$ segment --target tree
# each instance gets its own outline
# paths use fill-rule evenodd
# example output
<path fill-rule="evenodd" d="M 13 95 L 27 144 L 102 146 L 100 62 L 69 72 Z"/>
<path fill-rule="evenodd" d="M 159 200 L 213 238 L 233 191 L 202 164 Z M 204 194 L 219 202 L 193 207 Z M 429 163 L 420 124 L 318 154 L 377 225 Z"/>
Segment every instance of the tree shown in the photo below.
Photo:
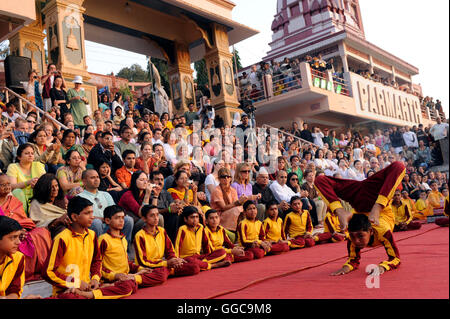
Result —
<path fill-rule="evenodd" d="M 125 85 L 124 85 L 120 87 L 119 91 L 122 95 L 122 99 L 125 100 L 125 97 L 128 96 L 129 96 L 131 102 L 133 99 L 133 95 L 131 91 L 129 86 Z"/>
<path fill-rule="evenodd" d="M 117 76 L 120 77 L 127 79 L 131 82 L 145 82 L 149 80 L 146 71 L 138 64 L 133 64 L 132 66 L 123 68 L 117 73 Z"/>
<path fill-rule="evenodd" d="M 235 62 L 237 65 L 237 70 L 239 70 L 243 68 L 242 64 L 241 63 L 241 58 L 240 58 L 238 50 L 234 49 L 233 56 L 233 69 L 235 73 Z"/>
<path fill-rule="evenodd" d="M 207 67 L 206 68 L 206 63 L 205 58 L 194 63 L 194 68 L 196 72 L 196 81 L 198 85 L 198 87 L 203 87 L 204 85 L 209 83 Z"/>

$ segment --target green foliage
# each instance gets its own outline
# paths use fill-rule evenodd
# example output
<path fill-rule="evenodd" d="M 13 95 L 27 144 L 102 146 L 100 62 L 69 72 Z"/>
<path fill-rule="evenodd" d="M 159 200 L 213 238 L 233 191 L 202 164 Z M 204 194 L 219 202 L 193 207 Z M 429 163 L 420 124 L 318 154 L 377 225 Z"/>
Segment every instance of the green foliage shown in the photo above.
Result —
<path fill-rule="evenodd" d="M 130 97 L 130 101 L 133 101 L 133 95 L 131 91 L 129 86 L 125 85 L 124 85 L 120 87 L 119 91 L 122 95 L 122 100 L 125 100 L 125 97 L 128 96 Z"/>
<path fill-rule="evenodd" d="M 240 58 L 238 50 L 235 49 L 233 53 L 233 69 L 235 72 L 235 62 L 237 65 L 237 70 L 239 70 L 243 68 L 243 67 L 241 63 L 241 58 Z"/>
<path fill-rule="evenodd" d="M 208 75 L 207 66 L 206 68 L 206 63 L 205 58 L 194 63 L 194 68 L 196 72 L 196 81 L 198 85 L 198 87 L 202 87 L 209 82 Z"/>
<path fill-rule="evenodd" d="M 146 71 L 138 64 L 133 64 L 132 66 L 123 68 L 117 73 L 117 76 L 123 78 L 127 79 L 131 82 L 145 82 L 149 81 L 148 75 Z"/>

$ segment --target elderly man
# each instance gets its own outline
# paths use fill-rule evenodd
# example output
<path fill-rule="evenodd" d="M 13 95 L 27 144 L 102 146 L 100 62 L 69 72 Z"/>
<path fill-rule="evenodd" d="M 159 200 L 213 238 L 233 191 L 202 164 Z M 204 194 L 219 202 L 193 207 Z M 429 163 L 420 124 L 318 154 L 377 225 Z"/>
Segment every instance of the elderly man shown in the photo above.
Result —
<path fill-rule="evenodd" d="M 276 180 L 272 182 L 270 186 L 270 190 L 271 190 L 276 200 L 280 205 L 284 211 L 286 207 L 284 203 L 289 203 L 293 196 L 300 196 L 300 193 L 295 193 L 291 188 L 286 185 L 287 181 L 287 172 L 284 170 L 279 170 L 277 173 Z"/>

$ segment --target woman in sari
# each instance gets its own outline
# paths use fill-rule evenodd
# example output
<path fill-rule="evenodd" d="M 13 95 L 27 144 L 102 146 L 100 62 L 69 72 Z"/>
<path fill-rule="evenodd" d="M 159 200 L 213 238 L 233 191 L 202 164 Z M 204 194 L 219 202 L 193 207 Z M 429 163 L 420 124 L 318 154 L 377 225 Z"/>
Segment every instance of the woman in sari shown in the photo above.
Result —
<path fill-rule="evenodd" d="M 40 279 L 40 275 L 42 271 L 52 243 L 52 240 L 50 232 L 47 227 L 38 227 L 32 219 L 27 217 L 23 208 L 22 202 L 11 194 L 11 184 L 7 176 L 7 175 L 0 173 L 0 214 L 15 219 L 24 228 L 24 239 L 19 246 L 19 250 L 25 255 L 25 280 L 26 282 Z"/>

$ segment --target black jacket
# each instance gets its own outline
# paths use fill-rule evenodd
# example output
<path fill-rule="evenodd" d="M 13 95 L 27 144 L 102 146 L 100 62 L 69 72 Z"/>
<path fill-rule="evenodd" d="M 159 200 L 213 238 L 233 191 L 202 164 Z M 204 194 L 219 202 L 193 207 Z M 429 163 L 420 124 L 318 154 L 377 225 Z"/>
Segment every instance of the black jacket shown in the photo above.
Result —
<path fill-rule="evenodd" d="M 111 151 L 107 150 L 104 150 L 100 143 L 99 143 L 93 147 L 89 154 L 87 162 L 93 166 L 95 170 L 98 170 L 100 166 L 103 161 L 108 162 L 111 167 L 111 173 L 115 172 L 115 171 L 123 166 L 123 162 L 117 154 L 112 155 Z"/>

